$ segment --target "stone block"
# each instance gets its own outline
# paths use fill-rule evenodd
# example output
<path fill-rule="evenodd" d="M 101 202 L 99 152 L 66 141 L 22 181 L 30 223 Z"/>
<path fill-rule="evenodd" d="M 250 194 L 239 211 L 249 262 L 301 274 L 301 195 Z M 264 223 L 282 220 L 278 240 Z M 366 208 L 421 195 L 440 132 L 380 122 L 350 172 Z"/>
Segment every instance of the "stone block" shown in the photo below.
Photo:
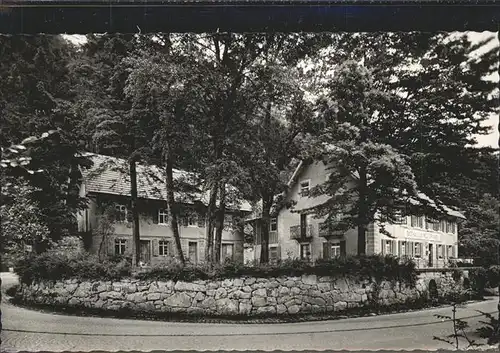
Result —
<path fill-rule="evenodd" d="M 348 292 L 349 290 L 349 285 L 347 280 L 345 279 L 347 278 L 338 278 L 335 282 L 334 287 L 338 289 L 342 292 Z"/>
<path fill-rule="evenodd" d="M 216 300 L 220 299 L 228 297 L 227 296 L 227 290 L 224 288 L 221 287 L 216 290 L 215 297 Z"/>
<path fill-rule="evenodd" d="M 244 280 L 239 278 L 235 279 L 234 278 L 234 283 L 233 283 L 235 287 L 242 287 L 244 283 Z"/>
<path fill-rule="evenodd" d="M 279 314 L 283 314 L 287 313 L 287 308 L 286 306 L 282 304 L 278 304 L 276 307 L 276 313 Z"/>
<path fill-rule="evenodd" d="M 181 293 L 175 293 L 168 297 L 168 298 L 164 299 L 164 304 L 171 307 L 181 307 L 186 308 L 191 306 L 192 300 L 186 293 L 179 292 Z"/>
<path fill-rule="evenodd" d="M 239 310 L 239 304 L 237 300 L 233 300 L 226 298 L 221 298 L 223 299 L 216 300 L 216 302 L 217 312 L 222 315 L 233 315 L 238 314 Z"/>
<path fill-rule="evenodd" d="M 301 293 L 301 289 L 297 287 L 292 287 L 291 290 L 291 294 L 294 295 L 299 295 Z"/>
<path fill-rule="evenodd" d="M 81 304 L 81 301 L 76 298 L 70 298 L 68 302 L 68 305 L 72 306 L 76 306 Z"/>
<path fill-rule="evenodd" d="M 265 314 L 276 314 L 276 308 L 273 306 L 267 306 L 265 307 L 258 307 L 256 311 L 256 313 L 260 315 Z"/>
<path fill-rule="evenodd" d="M 175 284 L 174 289 L 177 291 L 187 291 L 202 292 L 206 292 L 207 289 L 206 286 L 192 283 L 188 282 L 179 281 Z"/>
<path fill-rule="evenodd" d="M 241 303 L 240 301 L 239 306 L 239 314 L 244 315 L 248 315 L 250 314 L 252 309 L 252 305 L 249 303 Z"/>
<path fill-rule="evenodd" d="M 267 297 L 267 290 L 263 288 L 260 288 L 258 289 L 254 291 L 253 290 L 252 296 L 261 297 Z"/>
<path fill-rule="evenodd" d="M 243 292 L 250 293 L 252 292 L 252 288 L 249 286 L 244 286 L 242 289 Z"/>
<path fill-rule="evenodd" d="M 289 314 L 295 314 L 299 312 L 301 308 L 300 307 L 299 305 L 291 305 L 293 306 L 289 306 L 288 309 L 287 308 Z"/>
<path fill-rule="evenodd" d="M 317 285 L 318 290 L 323 292 L 327 292 L 331 290 L 332 288 L 332 286 L 330 282 L 319 282 Z"/>
<path fill-rule="evenodd" d="M 160 300 L 160 293 L 151 293 L 147 295 L 147 300 L 149 301 L 153 301 Z"/>
<path fill-rule="evenodd" d="M 334 305 L 334 311 L 342 311 L 346 309 L 347 307 L 347 302 L 342 301 L 340 302 L 336 302 Z"/>
<path fill-rule="evenodd" d="M 303 284 L 308 285 L 313 285 L 317 284 L 317 276 L 315 275 L 303 275 L 301 278 Z"/>
<path fill-rule="evenodd" d="M 216 303 L 215 299 L 211 297 L 207 297 L 202 301 L 198 303 L 197 304 L 198 307 L 215 310 L 216 308 Z"/>
<path fill-rule="evenodd" d="M 244 281 L 244 284 L 247 285 L 251 285 L 255 283 L 256 283 L 256 279 L 252 277 L 248 277 L 250 278 L 246 278 Z"/>
<path fill-rule="evenodd" d="M 252 297 L 252 302 L 253 306 L 258 307 L 262 307 L 267 305 L 267 301 L 265 297 Z"/>
<path fill-rule="evenodd" d="M 204 294 L 201 292 L 197 292 L 195 298 L 196 301 L 201 301 L 205 299 L 205 294 Z"/>

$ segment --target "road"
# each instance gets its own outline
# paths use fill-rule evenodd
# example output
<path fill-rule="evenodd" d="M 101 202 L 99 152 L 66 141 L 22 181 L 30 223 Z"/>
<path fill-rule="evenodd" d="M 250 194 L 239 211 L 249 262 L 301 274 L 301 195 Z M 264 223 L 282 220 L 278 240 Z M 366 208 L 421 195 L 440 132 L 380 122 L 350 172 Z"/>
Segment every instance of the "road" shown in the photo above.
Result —
<path fill-rule="evenodd" d="M 153 321 L 69 316 L 40 312 L 14 306 L 4 301 L 2 305 L 2 351 L 82 351 L 99 350 L 103 351 L 130 350 L 148 351 L 153 350 L 321 350 L 329 349 L 338 350 L 344 349 L 355 350 L 410 350 L 414 349 L 431 350 L 442 348 L 452 348 L 445 343 L 433 340 L 433 336 L 444 336 L 452 333 L 452 324 L 436 318 L 435 314 L 450 315 L 451 311 L 449 307 L 405 313 L 328 321 L 301 323 L 273 324 L 208 324 L 159 322 Z M 468 304 L 465 308 L 459 310 L 459 317 L 464 318 L 477 315 L 476 310 L 495 312 L 497 303 L 496 297 L 484 302 Z M 15 282 L 11 274 L 2 274 L 2 287 L 6 287 Z M 471 334 L 479 325 L 480 317 L 466 319 L 471 326 Z"/>

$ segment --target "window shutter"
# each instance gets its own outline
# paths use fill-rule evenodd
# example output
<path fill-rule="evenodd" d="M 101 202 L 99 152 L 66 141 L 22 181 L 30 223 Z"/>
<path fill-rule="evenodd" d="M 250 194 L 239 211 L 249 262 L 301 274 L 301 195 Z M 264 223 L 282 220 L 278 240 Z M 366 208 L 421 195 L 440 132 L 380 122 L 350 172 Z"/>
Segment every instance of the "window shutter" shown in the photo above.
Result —
<path fill-rule="evenodd" d="M 174 239 L 170 239 L 172 240 L 168 240 L 168 255 L 171 256 L 175 256 L 174 247 Z"/>
<path fill-rule="evenodd" d="M 281 249 L 279 243 L 276 247 L 277 256 L 277 260 L 281 260 Z"/>
<path fill-rule="evenodd" d="M 391 254 L 393 255 L 397 255 L 396 252 L 396 242 L 397 241 L 393 240 L 391 242 Z"/>
<path fill-rule="evenodd" d="M 155 257 L 159 255 L 159 243 L 157 239 L 154 239 L 152 243 L 153 249 L 153 256 L 155 256 Z"/>
<path fill-rule="evenodd" d="M 330 257 L 329 251 L 330 247 L 330 243 L 326 242 L 324 242 L 323 245 L 323 259 L 329 259 Z"/>
<path fill-rule="evenodd" d="M 345 240 L 341 240 L 340 243 L 340 252 L 341 256 L 345 256 L 346 254 L 346 242 Z"/>
<path fill-rule="evenodd" d="M 452 254 L 453 258 L 456 258 L 457 257 L 455 251 L 455 246 L 452 246 Z"/>
<path fill-rule="evenodd" d="M 402 252 L 402 241 L 398 241 L 398 255 L 401 256 Z"/>
<path fill-rule="evenodd" d="M 159 211 L 158 209 L 154 209 L 152 212 L 152 216 L 153 222 L 154 224 L 158 224 L 158 217 Z"/>
<path fill-rule="evenodd" d="M 386 254 L 385 243 L 384 239 L 382 239 L 381 242 L 381 254 L 384 255 Z"/>

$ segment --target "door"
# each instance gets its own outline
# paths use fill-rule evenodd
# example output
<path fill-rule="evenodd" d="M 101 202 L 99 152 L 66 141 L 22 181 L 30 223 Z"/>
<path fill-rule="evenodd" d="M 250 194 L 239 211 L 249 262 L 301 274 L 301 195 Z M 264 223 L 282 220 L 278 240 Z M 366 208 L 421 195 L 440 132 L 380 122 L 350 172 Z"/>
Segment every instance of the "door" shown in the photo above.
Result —
<path fill-rule="evenodd" d="M 188 251 L 189 261 L 194 264 L 197 263 L 197 243 L 195 242 L 189 242 L 188 249 Z"/>
<path fill-rule="evenodd" d="M 434 257 L 433 248 L 433 244 L 429 244 L 428 259 L 428 265 L 429 267 L 433 267 L 433 255 Z"/>
<path fill-rule="evenodd" d="M 151 241 L 147 240 L 141 240 L 140 243 L 140 261 L 145 265 L 150 265 L 151 259 Z"/>

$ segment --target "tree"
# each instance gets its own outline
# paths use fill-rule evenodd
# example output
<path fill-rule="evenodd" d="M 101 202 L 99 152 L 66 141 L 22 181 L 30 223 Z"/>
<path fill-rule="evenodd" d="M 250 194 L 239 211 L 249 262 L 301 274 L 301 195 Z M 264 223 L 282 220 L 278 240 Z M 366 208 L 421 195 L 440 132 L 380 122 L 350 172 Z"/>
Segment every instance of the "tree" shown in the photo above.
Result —
<path fill-rule="evenodd" d="M 91 139 L 85 142 L 88 149 L 95 152 L 108 154 L 127 159 L 127 165 L 106 166 L 119 169 L 130 177 L 130 202 L 132 218 L 133 246 L 133 265 L 138 265 L 140 258 L 140 242 L 137 179 L 137 163 L 148 158 L 150 154 L 148 143 L 152 133 L 148 123 L 148 116 L 138 116 L 125 92 L 128 75 L 125 59 L 131 57 L 141 46 L 141 40 L 136 35 L 89 35 L 81 53 L 80 60 L 73 66 L 74 74 L 83 77 L 79 82 L 80 101 L 77 109 L 84 117 L 81 129 L 86 130 Z"/>
<path fill-rule="evenodd" d="M 74 213 L 85 206 L 85 199 L 80 197 L 78 191 L 81 176 L 80 169 L 88 166 L 89 161 L 79 154 L 79 136 L 73 127 L 76 120 L 73 114 L 72 105 L 75 96 L 68 78 L 68 65 L 75 54 L 74 48 L 59 36 L 4 36 L 0 37 L 1 54 L 0 65 L 2 74 L 0 86 L 0 106 L 2 110 L 2 147 L 6 148 L 15 143 L 46 131 L 58 130 L 58 134 L 51 134 L 43 143 L 33 144 L 27 153 L 26 158 L 30 158 L 30 170 L 43 170 L 43 172 L 23 175 L 35 189 L 31 195 L 40 208 L 44 221 L 49 227 L 52 239 L 56 240 L 75 231 L 75 222 Z M 22 172 L 19 168 L 15 173 Z"/>
<path fill-rule="evenodd" d="M 500 231 L 499 227 L 500 221 L 500 202 L 498 198 L 488 194 L 484 194 L 482 198 L 478 204 L 468 209 L 468 217 L 461 229 L 461 235 L 460 239 L 462 252 L 464 256 L 468 256 L 476 258 L 475 264 L 486 266 L 499 263 L 500 255 Z"/>
<path fill-rule="evenodd" d="M 30 194 L 34 191 L 25 183 L 16 183 L 16 192 L 9 203 L 0 205 L 0 210 L 2 222 L 2 240 L 1 245 L 3 254 L 11 253 L 24 253 L 26 245 L 32 246 L 34 251 L 37 253 L 41 252 L 49 244 L 43 244 L 50 241 L 50 233 L 49 229 L 43 220 L 43 216 L 40 211 L 39 206 L 32 199 Z"/>
<path fill-rule="evenodd" d="M 369 224 L 375 221 L 381 221 L 386 217 L 391 218 L 395 208 L 408 205 L 409 197 L 417 197 L 416 183 L 407 158 L 397 150 L 384 142 L 388 137 L 376 135 L 371 127 L 375 120 L 392 119 L 391 115 L 383 117 L 376 113 L 383 110 L 384 105 L 390 104 L 394 98 L 376 89 L 370 71 L 356 62 L 349 61 L 339 67 L 335 76 L 330 85 L 329 95 L 320 102 L 319 112 L 325 128 L 320 132 L 318 150 L 312 153 L 325 162 L 331 172 L 328 180 L 311 191 L 312 196 L 327 194 L 330 198 L 326 202 L 311 208 L 319 218 L 326 216 L 326 223 L 336 230 L 346 230 L 357 227 L 358 235 L 358 254 L 366 254 L 366 231 Z"/>
<path fill-rule="evenodd" d="M 161 152 L 162 160 L 165 170 L 167 201 L 170 223 L 174 238 L 179 259 L 183 264 L 185 261 L 180 239 L 178 224 L 178 220 L 180 212 L 179 205 L 175 198 L 174 192 L 179 191 L 178 181 L 174 180 L 173 170 L 179 163 L 190 140 L 190 124 L 182 110 L 182 103 L 185 103 L 183 92 L 183 78 L 187 77 L 187 72 L 183 71 L 181 66 L 182 58 L 172 53 L 170 45 L 170 37 L 166 35 L 161 37 L 164 46 L 156 52 L 143 51 L 135 57 L 128 60 L 130 67 L 130 75 L 127 82 L 126 93 L 133 103 L 133 109 L 147 115 L 151 116 L 155 132 L 151 135 L 153 139 L 153 148 Z"/>

